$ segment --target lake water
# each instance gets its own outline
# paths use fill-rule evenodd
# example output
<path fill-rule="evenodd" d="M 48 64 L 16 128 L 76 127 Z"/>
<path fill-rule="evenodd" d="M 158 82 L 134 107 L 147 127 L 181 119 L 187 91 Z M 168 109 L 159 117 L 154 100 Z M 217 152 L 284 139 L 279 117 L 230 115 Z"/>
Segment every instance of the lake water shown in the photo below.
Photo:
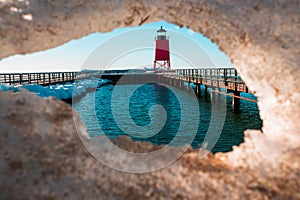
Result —
<path fill-rule="evenodd" d="M 95 92 L 88 93 L 78 101 L 73 103 L 73 107 L 79 112 L 82 119 L 86 126 L 91 137 L 101 134 L 105 134 L 110 138 L 114 138 L 121 135 L 128 135 L 134 140 L 151 142 L 153 144 L 161 144 L 165 145 L 173 141 L 172 145 L 179 146 L 188 144 L 195 148 L 199 148 L 207 134 L 217 134 L 219 129 L 220 135 L 211 152 L 226 152 L 232 150 L 232 146 L 237 145 L 243 142 L 243 132 L 247 129 L 261 129 L 262 123 L 256 103 L 241 100 L 239 112 L 233 112 L 231 102 L 231 97 L 227 97 L 223 95 L 216 94 L 212 96 L 198 98 L 197 106 L 193 104 L 191 95 L 183 91 L 157 84 L 148 84 L 140 86 L 132 93 L 132 89 L 136 85 L 120 85 L 116 86 L 109 84 L 97 89 Z M 154 105 L 161 105 L 165 110 L 152 109 Z M 252 94 L 241 94 L 245 97 L 255 98 Z M 178 136 L 176 134 L 180 129 L 182 134 Z M 143 127 L 148 130 L 141 131 Z M 210 126 L 213 131 L 208 131 Z M 127 114 L 131 118 L 129 121 Z M 215 106 L 219 103 L 221 106 Z M 151 123 L 151 114 L 153 118 Z M 196 111 L 198 106 L 199 112 Z M 113 93 L 117 89 L 117 93 Z M 224 120 L 224 127 L 222 123 Z"/>

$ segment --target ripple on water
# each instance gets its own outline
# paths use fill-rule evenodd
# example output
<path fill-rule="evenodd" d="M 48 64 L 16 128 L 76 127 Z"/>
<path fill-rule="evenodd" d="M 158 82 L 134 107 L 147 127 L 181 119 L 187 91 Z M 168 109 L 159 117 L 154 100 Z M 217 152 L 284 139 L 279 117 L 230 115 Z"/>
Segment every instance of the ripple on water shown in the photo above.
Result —
<path fill-rule="evenodd" d="M 181 120 L 193 120 L 181 113 L 181 106 L 185 106 L 185 103 L 180 104 L 175 94 L 169 89 L 163 86 L 155 84 L 146 84 L 137 89 L 130 97 L 129 108 L 129 112 L 132 119 L 138 126 L 147 126 L 150 122 L 149 110 L 153 105 L 160 104 L 165 108 L 167 115 L 167 119 L 165 124 L 159 133 L 148 138 L 130 137 L 134 140 L 150 142 L 154 144 L 167 144 L 175 137 L 180 125 Z M 122 87 L 120 91 L 116 96 L 117 99 L 115 107 L 121 111 L 124 107 L 125 102 L 124 97 L 130 95 L 130 87 L 126 85 L 115 86 L 111 85 L 105 85 L 97 90 L 93 93 L 87 93 L 80 101 L 73 104 L 73 106 L 80 114 L 83 121 L 84 122 L 91 137 L 100 134 L 99 124 L 104 133 L 110 138 L 114 138 L 120 135 L 127 135 L 117 124 L 112 113 L 111 104 L 111 98 L 114 87 Z M 243 132 L 247 129 L 261 129 L 262 122 L 259 116 L 258 108 L 256 103 L 241 100 L 240 108 L 240 112 L 232 112 L 231 97 L 226 97 L 226 116 L 224 125 L 219 139 L 211 152 L 224 152 L 232 150 L 232 146 L 238 145 L 243 142 Z M 212 113 L 212 106 L 209 98 L 199 98 L 200 120 L 192 123 L 199 123 L 197 134 L 190 145 L 194 148 L 199 148 L 205 137 L 209 126 L 214 126 L 214 124 L 210 124 L 212 115 L 215 116 L 221 115 L 220 110 L 215 110 L 216 113 Z M 191 134 L 187 130 L 186 137 L 183 136 L 177 137 L 176 146 L 186 145 L 186 139 Z M 182 92 L 178 92 L 177 95 L 181 95 L 186 101 L 190 101 L 187 93 Z M 129 122 L 125 120 L 121 122 L 126 126 L 130 126 Z M 242 94 L 242 96 L 254 98 L 251 94 Z M 93 120 L 96 119 L 92 115 L 96 115 L 97 120 Z M 121 115 L 125 112 L 119 112 Z M 193 112 L 192 107 L 190 112 Z"/>

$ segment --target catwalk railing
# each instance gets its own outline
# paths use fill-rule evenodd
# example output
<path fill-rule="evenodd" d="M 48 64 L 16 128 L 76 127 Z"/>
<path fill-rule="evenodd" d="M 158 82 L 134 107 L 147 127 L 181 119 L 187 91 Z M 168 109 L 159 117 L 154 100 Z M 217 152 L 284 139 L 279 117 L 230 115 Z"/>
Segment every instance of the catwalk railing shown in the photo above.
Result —
<path fill-rule="evenodd" d="M 59 83 L 70 81 L 74 81 L 78 72 L 45 72 L 41 73 L 22 73 L 0 74 L 0 83 L 3 83 L 11 85 L 16 85 L 21 84 L 19 85 L 26 84 L 38 84 L 43 85 Z"/>
<path fill-rule="evenodd" d="M 162 75 L 164 77 L 176 79 L 188 82 L 192 82 L 198 84 L 205 85 L 214 88 L 224 88 L 230 90 L 249 93 L 248 88 L 239 75 L 237 71 L 233 68 L 209 68 L 207 69 L 182 69 L 174 70 L 167 72 L 158 73 L 158 75 Z M 46 73 L 20 73 L 4 74 L 0 74 L 0 83 L 3 83 L 11 85 L 22 84 L 39 84 L 43 85 L 63 82 L 70 81 L 74 81 L 79 72 L 48 72 Z M 127 73 L 114 73 L 106 72 L 102 74 L 103 77 L 110 76 L 121 76 Z M 137 72 L 139 73 L 134 73 L 135 75 L 139 74 L 144 76 L 148 74 Z"/>
<path fill-rule="evenodd" d="M 91 77 L 110 80 L 115 84 L 121 81 L 124 84 L 129 84 L 149 82 L 157 83 L 162 82 L 181 88 L 184 88 L 184 82 L 193 83 L 196 85 L 195 92 L 200 98 L 201 94 L 201 85 L 204 85 L 205 94 L 207 94 L 207 89 L 211 87 L 211 92 L 224 94 L 233 97 L 234 108 L 238 108 L 240 99 L 256 102 L 256 100 L 245 98 L 240 95 L 241 92 L 248 93 L 252 93 L 241 78 L 236 69 L 232 68 L 205 68 L 201 69 L 180 69 L 154 73 L 145 72 L 142 70 L 117 70 L 97 72 L 54 72 L 32 73 L 24 73 L 0 74 L 0 83 L 3 83 L 11 85 L 28 84 L 35 84 L 46 85 L 67 82 L 71 82 L 77 79 L 87 79 Z"/>
<path fill-rule="evenodd" d="M 257 99 L 245 98 L 240 95 L 241 92 L 246 93 L 252 93 L 241 78 L 236 69 L 232 68 L 209 68 L 207 69 L 180 69 L 167 72 L 163 72 L 162 75 L 167 79 L 167 83 L 183 89 L 183 82 L 194 83 L 196 87 L 195 90 L 196 95 L 199 97 L 201 96 L 201 85 L 205 85 L 204 86 L 205 95 L 207 95 L 207 89 L 211 87 L 212 94 L 217 93 L 226 95 L 232 97 L 233 110 L 239 110 L 240 100 L 241 99 L 253 102 L 257 102 Z"/>
<path fill-rule="evenodd" d="M 209 68 L 207 69 L 181 69 L 175 70 L 168 72 L 162 72 L 163 76 L 170 78 L 181 80 L 188 82 L 191 82 L 202 85 L 205 85 L 212 88 L 223 88 L 227 90 L 238 91 L 240 92 L 251 93 L 246 85 L 235 68 Z"/>

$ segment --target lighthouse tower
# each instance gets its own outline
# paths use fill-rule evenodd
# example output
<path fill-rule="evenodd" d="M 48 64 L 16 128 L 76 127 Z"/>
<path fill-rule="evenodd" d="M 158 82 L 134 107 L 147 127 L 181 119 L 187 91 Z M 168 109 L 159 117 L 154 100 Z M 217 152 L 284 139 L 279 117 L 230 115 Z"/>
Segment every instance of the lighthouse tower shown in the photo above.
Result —
<path fill-rule="evenodd" d="M 154 70 L 155 72 L 160 71 L 168 71 L 171 69 L 170 64 L 170 58 L 169 45 L 169 41 L 166 34 L 166 30 L 163 29 L 161 25 L 161 28 L 157 31 L 157 35 L 155 38 L 155 51 Z"/>

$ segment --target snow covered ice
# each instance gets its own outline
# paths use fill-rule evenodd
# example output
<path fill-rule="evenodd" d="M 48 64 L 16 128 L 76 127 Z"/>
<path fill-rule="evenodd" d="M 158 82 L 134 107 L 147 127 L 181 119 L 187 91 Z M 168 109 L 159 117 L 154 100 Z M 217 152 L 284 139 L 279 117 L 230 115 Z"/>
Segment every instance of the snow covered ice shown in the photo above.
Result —
<path fill-rule="evenodd" d="M 98 80 L 92 79 L 94 80 L 83 80 L 77 81 L 73 83 L 69 82 L 67 82 L 63 84 L 58 84 L 46 86 L 42 86 L 37 84 L 33 84 L 21 85 L 11 86 L 4 84 L 0 84 L 0 90 L 5 91 L 9 91 L 18 92 L 23 89 L 25 89 L 30 92 L 32 92 L 42 97 L 48 97 L 52 96 L 55 97 L 60 100 L 69 99 L 80 95 L 86 92 L 88 89 L 95 88 L 99 87 L 111 81 L 102 79 Z M 74 87 L 76 87 L 75 91 Z"/>

